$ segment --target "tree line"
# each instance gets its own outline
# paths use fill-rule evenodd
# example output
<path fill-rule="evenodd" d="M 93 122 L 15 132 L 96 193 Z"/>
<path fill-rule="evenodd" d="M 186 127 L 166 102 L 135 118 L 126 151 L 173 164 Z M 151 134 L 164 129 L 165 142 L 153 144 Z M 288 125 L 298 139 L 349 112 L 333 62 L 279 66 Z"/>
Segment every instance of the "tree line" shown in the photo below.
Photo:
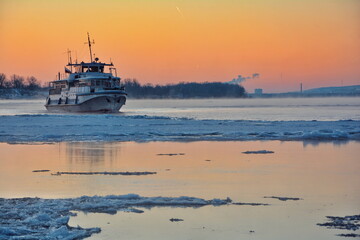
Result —
<path fill-rule="evenodd" d="M 213 82 L 197 83 L 193 82 L 163 85 L 156 85 L 148 84 L 142 85 L 135 79 L 123 79 L 122 83 L 129 97 L 138 98 L 222 98 L 230 97 L 232 98 L 245 97 L 245 89 L 241 85 L 229 84 L 218 82 Z"/>
<path fill-rule="evenodd" d="M 0 89 L 20 89 L 37 90 L 41 88 L 41 85 L 37 78 L 33 76 L 27 77 L 20 76 L 15 74 L 11 75 L 8 79 L 5 74 L 1 73 L 0 74 Z"/>
<path fill-rule="evenodd" d="M 122 86 L 124 86 L 129 97 L 134 98 L 216 98 L 227 97 L 236 98 L 245 96 L 245 90 L 241 85 L 221 83 L 222 82 L 211 82 L 199 83 L 191 82 L 187 83 L 183 82 L 176 84 L 158 85 L 146 84 L 142 85 L 135 79 L 128 79 L 130 78 L 122 80 Z M 25 77 L 14 74 L 7 78 L 5 74 L 0 73 L 0 89 L 17 89 L 23 92 L 31 93 L 37 90 L 45 89 L 48 87 L 42 87 L 38 79 L 33 76 Z"/>

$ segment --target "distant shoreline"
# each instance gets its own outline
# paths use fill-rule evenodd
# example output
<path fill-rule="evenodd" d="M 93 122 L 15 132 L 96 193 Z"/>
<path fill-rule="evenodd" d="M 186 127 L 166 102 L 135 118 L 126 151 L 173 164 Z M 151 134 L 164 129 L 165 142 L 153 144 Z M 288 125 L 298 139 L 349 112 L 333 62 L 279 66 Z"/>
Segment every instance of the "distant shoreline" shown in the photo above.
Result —
<path fill-rule="evenodd" d="M 307 92 L 302 93 L 265 93 L 261 95 L 250 94 L 246 94 L 243 96 L 238 97 L 230 96 L 212 97 L 208 96 L 200 97 L 186 97 L 164 96 L 148 96 L 144 97 L 134 96 L 129 96 L 128 99 L 230 99 L 234 98 L 241 99 L 241 98 L 246 99 L 257 98 L 255 99 L 264 98 L 314 98 L 319 97 L 323 98 L 330 97 L 360 97 L 360 93 L 346 93 L 348 94 L 340 93 L 305 93 Z M 0 89 L 0 100 L 10 100 L 33 99 L 45 99 L 48 95 L 48 89 L 34 90 L 9 88 L 11 89 Z"/>
<path fill-rule="evenodd" d="M 300 93 L 271 93 L 263 94 L 260 96 L 258 96 L 254 94 L 250 94 L 248 98 L 265 98 L 263 99 L 270 98 L 318 98 L 337 97 L 360 97 L 360 93 L 352 93 L 348 94 L 340 93 L 302 93 L 298 92 Z"/>
<path fill-rule="evenodd" d="M 17 99 L 45 99 L 48 93 L 48 90 L 46 89 L 39 90 L 19 89 L 13 88 L 10 88 L 6 89 L 0 89 L 0 99 L 16 100 Z"/>

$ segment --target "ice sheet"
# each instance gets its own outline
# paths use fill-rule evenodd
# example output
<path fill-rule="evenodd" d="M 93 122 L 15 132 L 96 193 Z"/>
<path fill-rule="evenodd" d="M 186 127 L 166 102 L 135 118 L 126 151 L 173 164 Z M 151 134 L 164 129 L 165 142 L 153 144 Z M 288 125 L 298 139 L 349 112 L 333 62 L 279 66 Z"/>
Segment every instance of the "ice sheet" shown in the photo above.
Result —
<path fill-rule="evenodd" d="M 351 120 L 331 121 L 260 121 L 238 120 L 198 120 L 185 118 L 154 117 L 143 115 L 134 116 L 114 115 L 46 115 L 28 115 L 0 116 L 0 142 L 18 143 L 23 142 L 50 142 L 73 141 L 135 141 L 139 142 L 154 141 L 212 141 L 281 140 L 285 141 L 292 140 L 314 140 L 318 141 L 341 140 L 360 140 L 360 121 Z"/>
<path fill-rule="evenodd" d="M 90 196 L 83 196 L 78 198 L 56 199 L 26 198 L 8 199 L 0 198 L 0 239 L 81 239 L 90 236 L 95 233 L 99 233 L 101 229 L 96 227 L 92 228 L 70 227 L 68 223 L 70 216 L 77 215 L 73 211 L 92 212 L 114 214 L 118 211 L 141 213 L 144 211 L 134 207 L 150 208 L 155 207 L 200 207 L 208 205 L 218 206 L 232 203 L 230 199 L 216 199 L 208 200 L 186 196 L 173 198 L 167 197 L 142 197 L 136 194 L 128 194 L 126 195 Z"/>

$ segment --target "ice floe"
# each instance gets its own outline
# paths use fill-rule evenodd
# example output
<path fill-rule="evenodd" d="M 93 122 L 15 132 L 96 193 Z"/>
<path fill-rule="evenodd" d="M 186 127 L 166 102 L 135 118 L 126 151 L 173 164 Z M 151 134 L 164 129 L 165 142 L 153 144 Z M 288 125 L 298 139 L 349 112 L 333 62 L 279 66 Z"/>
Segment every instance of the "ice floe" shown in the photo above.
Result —
<path fill-rule="evenodd" d="M 112 115 L 79 115 L 55 115 L 46 114 L 42 115 L 24 115 L 0 116 L 0 142 L 6 142 L 10 143 L 78 141 L 135 141 L 139 142 L 154 141 L 236 141 L 259 140 L 281 140 L 285 141 L 302 140 L 328 141 L 347 140 L 360 140 L 360 121 L 353 120 L 333 121 L 261 121 L 239 120 L 200 120 L 185 118 L 179 118 L 140 116 Z"/>
<path fill-rule="evenodd" d="M 176 222 L 185 221 L 182 219 L 176 218 L 172 218 L 168 220 L 172 222 Z"/>
<path fill-rule="evenodd" d="M 348 234 L 337 234 L 336 236 L 346 237 L 359 238 L 360 238 L 360 234 L 350 233 L 346 233 Z"/>
<path fill-rule="evenodd" d="M 327 217 L 329 221 L 325 223 L 319 223 L 316 225 L 325 227 L 331 229 L 345 230 L 352 231 L 356 231 L 360 229 L 360 215 L 354 215 L 350 216 L 341 217 L 333 216 L 327 216 Z M 351 237 L 356 238 L 360 237 L 360 234 L 356 233 L 343 233 L 341 234 L 337 234 L 337 236 L 347 237 Z"/>
<path fill-rule="evenodd" d="M 49 172 L 51 170 L 34 170 L 31 172 Z"/>
<path fill-rule="evenodd" d="M 161 156 L 174 156 L 181 155 L 185 155 L 185 153 L 161 153 L 156 155 Z"/>
<path fill-rule="evenodd" d="M 277 199 L 281 201 L 286 201 L 291 200 L 293 201 L 304 200 L 300 198 L 295 197 L 297 198 L 291 197 L 284 197 L 270 196 L 266 196 L 263 198 L 270 198 Z"/>
<path fill-rule="evenodd" d="M 149 175 L 157 174 L 157 172 L 147 172 L 149 171 L 143 172 L 110 172 L 104 171 L 106 172 L 58 172 L 51 175 L 60 175 L 64 174 L 71 175 L 117 175 L 132 176 Z"/>
<path fill-rule="evenodd" d="M 323 223 L 319 223 L 316 225 L 323 226 L 329 228 L 337 229 L 350 230 L 356 231 L 356 230 L 360 229 L 360 215 L 354 215 L 350 216 L 341 217 L 333 216 L 327 216 L 328 220 L 330 220 L 329 222 Z"/>
<path fill-rule="evenodd" d="M 235 202 L 231 204 L 235 205 L 248 206 L 268 206 L 271 204 L 263 203 L 247 203 L 239 202 Z"/>
<path fill-rule="evenodd" d="M 241 153 L 248 154 L 269 154 L 274 153 L 274 151 L 264 150 L 259 150 L 255 151 L 246 151 Z"/>
<path fill-rule="evenodd" d="M 0 198 L 0 239 L 82 239 L 90 236 L 95 233 L 99 233 L 101 229 L 96 227 L 92 228 L 71 227 L 68 224 L 70 217 L 77 215 L 71 211 L 75 211 L 115 214 L 118 211 L 140 213 L 144 212 L 138 207 L 148 209 L 154 207 L 200 207 L 209 205 L 218 206 L 232 203 L 230 199 L 216 199 L 208 200 L 192 197 L 142 197 L 136 194 L 130 194 L 126 195 L 91 196 L 84 196 L 77 198 L 53 199 L 29 198 L 20 198 L 8 199 Z"/>

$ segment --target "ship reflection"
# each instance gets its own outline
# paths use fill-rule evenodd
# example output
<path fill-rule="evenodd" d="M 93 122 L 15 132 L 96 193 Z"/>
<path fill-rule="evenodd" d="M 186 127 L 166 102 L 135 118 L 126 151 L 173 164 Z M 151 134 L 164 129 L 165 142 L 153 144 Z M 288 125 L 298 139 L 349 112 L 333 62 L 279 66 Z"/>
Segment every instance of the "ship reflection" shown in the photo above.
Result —
<path fill-rule="evenodd" d="M 60 152 L 64 152 L 66 154 L 66 158 L 69 163 L 93 164 L 100 165 L 104 164 L 104 162 L 111 163 L 116 161 L 118 153 L 120 149 L 120 145 L 115 143 L 88 142 L 75 142 L 71 143 L 67 142 L 65 143 L 61 143 L 59 147 Z"/>

